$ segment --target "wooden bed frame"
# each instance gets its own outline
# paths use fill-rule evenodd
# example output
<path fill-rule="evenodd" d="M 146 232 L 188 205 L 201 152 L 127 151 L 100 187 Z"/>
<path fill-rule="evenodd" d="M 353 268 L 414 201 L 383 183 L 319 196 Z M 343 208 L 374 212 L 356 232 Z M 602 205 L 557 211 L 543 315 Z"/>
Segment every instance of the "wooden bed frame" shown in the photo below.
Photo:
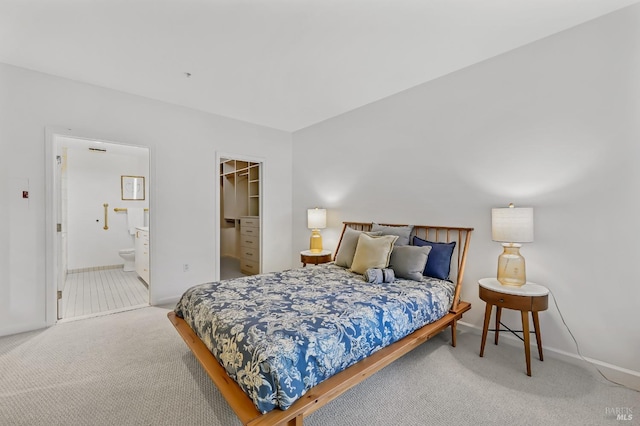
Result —
<path fill-rule="evenodd" d="M 252 401 L 226 372 L 206 346 L 184 320 L 176 316 L 174 311 L 168 313 L 169 319 L 243 424 L 248 426 L 269 425 L 277 425 L 302 426 L 304 417 L 310 414 L 421 344 L 450 326 L 452 334 L 452 346 L 456 347 L 456 322 L 472 307 L 469 303 L 460 300 L 460 293 L 472 228 L 429 226 L 416 225 L 412 234 L 424 239 L 437 242 L 457 242 L 452 260 L 451 279 L 456 283 L 454 299 L 451 309 L 444 317 L 419 329 L 402 339 L 384 348 L 324 381 L 312 388 L 286 410 L 275 409 L 265 414 L 259 412 Z M 346 227 L 367 231 L 371 229 L 372 223 L 352 222 L 345 222 L 336 253 L 342 240 Z M 398 225 L 382 224 L 388 226 L 406 226 Z"/>

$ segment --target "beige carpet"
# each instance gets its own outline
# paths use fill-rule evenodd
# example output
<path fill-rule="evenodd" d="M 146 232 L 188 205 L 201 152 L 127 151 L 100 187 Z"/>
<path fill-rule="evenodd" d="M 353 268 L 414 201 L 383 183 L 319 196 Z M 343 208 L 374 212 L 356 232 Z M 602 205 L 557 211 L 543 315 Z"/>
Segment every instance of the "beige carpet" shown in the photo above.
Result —
<path fill-rule="evenodd" d="M 60 324 L 45 330 L 0 338 L 0 425 L 235 425 L 239 422 L 166 318 L 167 309 L 150 307 L 119 314 Z M 305 425 L 478 425 L 507 424 L 530 425 L 603 425 L 640 424 L 640 394 L 608 383 L 596 376 L 588 366 L 582 368 L 549 358 L 543 362 L 533 359 L 533 377 L 525 376 L 523 350 L 507 345 L 488 345 L 484 359 L 478 357 L 479 339 L 477 335 L 461 332 L 457 349 L 449 346 L 447 332 L 420 347 L 312 415 L 305 421 Z M 634 418 L 630 421 L 620 421 L 607 410 L 614 407 L 631 408 Z"/>

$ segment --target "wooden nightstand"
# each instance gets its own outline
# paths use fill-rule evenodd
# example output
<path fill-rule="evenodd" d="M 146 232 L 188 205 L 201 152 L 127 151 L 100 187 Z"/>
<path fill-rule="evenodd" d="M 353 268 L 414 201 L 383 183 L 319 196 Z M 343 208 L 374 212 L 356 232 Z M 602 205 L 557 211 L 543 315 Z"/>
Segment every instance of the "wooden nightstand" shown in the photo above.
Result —
<path fill-rule="evenodd" d="M 498 344 L 499 333 L 501 324 L 500 320 L 502 308 L 517 310 L 521 311 L 523 331 L 514 331 L 505 326 L 510 331 L 524 342 L 527 371 L 527 375 L 531 377 L 530 344 L 530 337 L 528 313 L 531 312 L 538 349 L 539 359 L 543 361 L 541 334 L 539 327 L 538 312 L 548 309 L 548 289 L 544 286 L 528 282 L 520 287 L 502 285 L 496 278 L 484 278 L 479 281 L 479 296 L 486 304 L 480 356 L 483 357 L 486 339 L 491 315 L 492 307 L 496 305 L 495 334 L 495 344 Z M 523 333 L 523 338 L 516 334 L 518 332 Z"/>
<path fill-rule="evenodd" d="M 331 261 L 331 252 L 327 250 L 323 250 L 318 253 L 314 253 L 309 250 L 305 250 L 300 252 L 301 257 L 301 261 L 304 268 L 308 264 L 313 264 L 315 265 L 320 264 L 327 263 Z"/>

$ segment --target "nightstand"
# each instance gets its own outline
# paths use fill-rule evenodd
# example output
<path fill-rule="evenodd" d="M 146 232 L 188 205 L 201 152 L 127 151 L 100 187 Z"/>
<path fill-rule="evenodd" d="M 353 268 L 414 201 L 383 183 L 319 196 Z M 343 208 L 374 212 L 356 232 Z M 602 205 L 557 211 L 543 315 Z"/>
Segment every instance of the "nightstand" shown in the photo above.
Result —
<path fill-rule="evenodd" d="M 331 252 L 327 250 L 323 250 L 320 252 L 316 253 L 309 250 L 305 250 L 300 252 L 301 257 L 301 261 L 304 268 L 308 264 L 313 264 L 315 265 L 320 264 L 327 263 L 331 261 Z"/>
<path fill-rule="evenodd" d="M 548 298 L 549 290 L 544 286 L 528 282 L 520 287 L 502 285 L 496 278 L 486 278 L 479 280 L 479 298 L 486 302 L 480 357 L 483 357 L 486 339 L 491 315 L 492 307 L 496 305 L 495 334 L 495 342 L 497 346 L 499 337 L 501 312 L 502 308 L 521 311 L 522 327 L 522 331 L 514 331 L 503 325 L 507 329 L 523 341 L 524 345 L 527 371 L 527 375 L 531 377 L 530 344 L 530 337 L 528 313 L 531 312 L 538 349 L 539 358 L 543 362 L 541 335 L 538 318 L 538 312 L 548 309 Z M 523 337 L 518 336 L 518 332 L 522 333 Z"/>

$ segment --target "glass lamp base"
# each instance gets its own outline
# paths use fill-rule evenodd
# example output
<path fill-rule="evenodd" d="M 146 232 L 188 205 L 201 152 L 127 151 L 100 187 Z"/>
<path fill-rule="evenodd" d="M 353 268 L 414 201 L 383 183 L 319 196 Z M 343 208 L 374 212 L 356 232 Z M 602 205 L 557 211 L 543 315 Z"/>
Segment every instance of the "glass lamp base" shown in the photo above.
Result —
<path fill-rule="evenodd" d="M 522 244 L 508 243 L 503 243 L 503 253 L 498 257 L 497 279 L 502 285 L 513 286 L 521 286 L 526 283 L 525 260 L 520 254 L 519 249 Z"/>
<path fill-rule="evenodd" d="M 312 234 L 310 238 L 310 251 L 313 253 L 319 253 L 323 251 L 322 239 L 321 235 L 318 229 L 312 229 Z"/>

